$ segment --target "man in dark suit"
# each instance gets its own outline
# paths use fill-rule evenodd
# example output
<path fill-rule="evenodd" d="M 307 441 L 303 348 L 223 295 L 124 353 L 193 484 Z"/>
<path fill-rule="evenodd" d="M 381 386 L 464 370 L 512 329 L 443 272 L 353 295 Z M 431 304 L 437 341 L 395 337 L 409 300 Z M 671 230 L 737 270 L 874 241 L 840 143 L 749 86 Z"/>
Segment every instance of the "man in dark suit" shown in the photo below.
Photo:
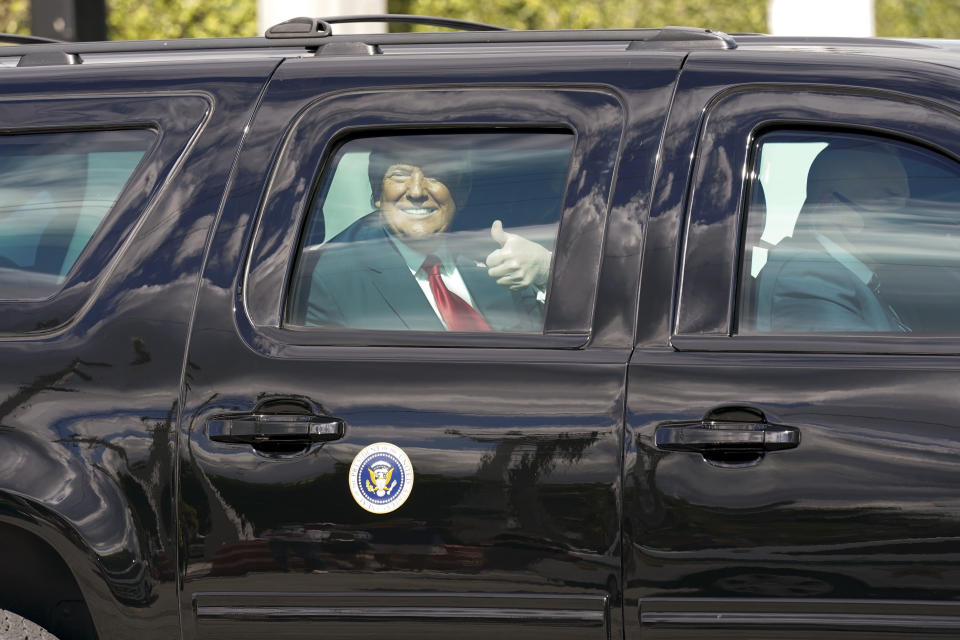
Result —
<path fill-rule="evenodd" d="M 764 332 L 806 333 L 817 332 L 903 332 L 909 330 L 881 296 L 878 277 L 870 267 L 871 231 L 878 228 L 882 234 L 885 217 L 902 213 L 909 195 L 907 175 L 895 152 L 880 143 L 857 143 L 852 141 L 831 143 L 816 156 L 808 172 L 807 195 L 792 236 L 770 250 L 769 258 L 758 277 L 757 294 L 756 331 Z"/>
<path fill-rule="evenodd" d="M 353 223 L 321 248 L 313 268 L 305 316 L 305 325 L 387 330 L 536 332 L 542 328 L 544 297 L 551 255 L 543 246 L 502 230 L 499 219 L 489 232 L 448 232 L 449 227 L 468 196 L 470 180 L 463 150 L 409 148 L 400 137 L 371 152 L 369 170 L 373 204 L 378 209 Z"/>

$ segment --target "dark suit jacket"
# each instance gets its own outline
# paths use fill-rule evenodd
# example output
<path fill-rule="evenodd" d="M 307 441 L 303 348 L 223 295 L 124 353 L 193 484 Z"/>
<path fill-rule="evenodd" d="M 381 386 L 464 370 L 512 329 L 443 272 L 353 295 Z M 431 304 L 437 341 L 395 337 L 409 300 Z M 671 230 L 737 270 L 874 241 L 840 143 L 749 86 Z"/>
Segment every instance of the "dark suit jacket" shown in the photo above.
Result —
<path fill-rule="evenodd" d="M 419 285 L 381 223 L 380 214 L 375 212 L 355 222 L 321 248 L 312 271 L 305 313 L 305 324 L 311 326 L 337 326 L 364 329 L 441 331 L 445 330 Z M 478 263 L 486 257 L 456 255 L 457 267 L 479 311 L 494 331 L 537 332 L 542 329 L 543 305 L 536 300 L 536 292 L 532 287 L 516 292 L 498 285 Z M 496 248 L 491 239 L 488 253 Z"/>
<path fill-rule="evenodd" d="M 811 236 L 803 239 L 787 238 L 770 251 L 768 260 L 758 276 L 757 295 L 756 330 L 762 332 L 899 332 L 903 330 L 886 304 L 843 264 L 833 257 Z"/>

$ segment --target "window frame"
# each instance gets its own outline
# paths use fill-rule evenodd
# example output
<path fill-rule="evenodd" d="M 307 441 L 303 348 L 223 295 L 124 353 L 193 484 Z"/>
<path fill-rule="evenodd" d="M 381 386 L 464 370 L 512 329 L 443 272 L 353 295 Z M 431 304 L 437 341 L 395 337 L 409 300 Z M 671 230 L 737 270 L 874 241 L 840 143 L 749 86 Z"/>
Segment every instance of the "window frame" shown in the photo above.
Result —
<path fill-rule="evenodd" d="M 124 187 L 69 271 L 57 291 L 43 299 L 0 298 L 0 335 L 22 336 L 55 332 L 67 326 L 87 304 L 119 254 L 122 247 L 203 125 L 210 113 L 209 97 L 199 94 L 188 94 L 105 96 L 58 99 L 16 98 L 0 100 L 0 135 L 64 134 L 94 131 L 149 130 L 155 132 L 155 138 L 127 179 Z"/>
<path fill-rule="evenodd" d="M 249 332 L 250 343 L 274 353 L 291 348 L 322 346 L 433 346 L 576 348 L 586 344 L 591 333 L 607 210 L 624 123 L 624 110 L 616 94 L 596 89 L 474 87 L 464 88 L 430 87 L 414 89 L 387 89 L 339 94 L 316 100 L 287 130 L 263 198 L 238 295 L 237 326 Z M 342 142 L 352 138 L 397 133 L 493 132 L 511 130 L 573 133 L 573 144 L 556 241 L 542 333 L 391 331 L 285 325 L 283 321 L 289 289 L 310 204 Z M 430 100 L 424 100 L 424 92 L 434 92 Z"/>
<path fill-rule="evenodd" d="M 684 226 L 676 316 L 670 344 L 682 351 L 915 354 L 960 354 L 960 334 L 939 336 L 889 333 L 832 333 L 737 335 L 736 328 L 740 281 L 745 259 L 746 221 L 758 139 L 770 131 L 814 130 L 891 139 L 925 148 L 960 164 L 960 114 L 928 101 L 889 92 L 838 88 L 778 87 L 743 86 L 722 95 L 709 106 L 700 130 Z"/>

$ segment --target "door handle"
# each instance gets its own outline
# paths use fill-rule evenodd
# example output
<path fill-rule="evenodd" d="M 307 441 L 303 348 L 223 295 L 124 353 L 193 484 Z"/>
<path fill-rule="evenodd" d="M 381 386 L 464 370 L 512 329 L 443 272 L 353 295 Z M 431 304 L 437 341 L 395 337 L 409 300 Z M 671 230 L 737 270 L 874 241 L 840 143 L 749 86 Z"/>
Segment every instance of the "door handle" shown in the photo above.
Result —
<path fill-rule="evenodd" d="M 800 441 L 800 430 L 794 427 L 772 424 L 764 422 L 742 422 L 702 421 L 694 423 L 659 426 L 656 430 L 655 437 L 657 448 L 669 451 L 687 451 L 705 454 L 716 452 L 751 452 L 762 453 L 789 449 L 797 447 Z"/>
<path fill-rule="evenodd" d="M 266 414 L 246 414 L 215 417 L 208 422 L 207 431 L 210 439 L 217 442 L 236 444 L 248 444 L 257 447 L 273 443 L 291 445 L 299 444 L 305 447 L 311 444 L 327 442 L 342 438 L 345 432 L 343 420 L 326 416 L 308 415 Z"/>

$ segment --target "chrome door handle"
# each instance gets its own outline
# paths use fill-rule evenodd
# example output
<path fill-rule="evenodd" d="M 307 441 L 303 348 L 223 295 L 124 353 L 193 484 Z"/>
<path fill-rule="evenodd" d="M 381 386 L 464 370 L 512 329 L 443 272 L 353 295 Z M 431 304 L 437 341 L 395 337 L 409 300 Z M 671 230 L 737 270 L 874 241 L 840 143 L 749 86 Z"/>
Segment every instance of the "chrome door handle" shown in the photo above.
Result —
<path fill-rule="evenodd" d="M 343 438 L 345 421 L 327 416 L 307 415 L 263 414 L 255 414 L 217 416 L 209 421 L 207 427 L 208 436 L 213 441 L 226 443 L 258 445 L 271 442 L 292 444 L 299 443 L 306 445 L 331 441 Z"/>
<path fill-rule="evenodd" d="M 702 453 L 730 451 L 761 453 L 796 448 L 800 441 L 800 430 L 794 427 L 766 423 L 707 421 L 702 422 L 659 426 L 656 430 L 655 437 L 657 448 L 669 451 L 688 451 Z"/>

